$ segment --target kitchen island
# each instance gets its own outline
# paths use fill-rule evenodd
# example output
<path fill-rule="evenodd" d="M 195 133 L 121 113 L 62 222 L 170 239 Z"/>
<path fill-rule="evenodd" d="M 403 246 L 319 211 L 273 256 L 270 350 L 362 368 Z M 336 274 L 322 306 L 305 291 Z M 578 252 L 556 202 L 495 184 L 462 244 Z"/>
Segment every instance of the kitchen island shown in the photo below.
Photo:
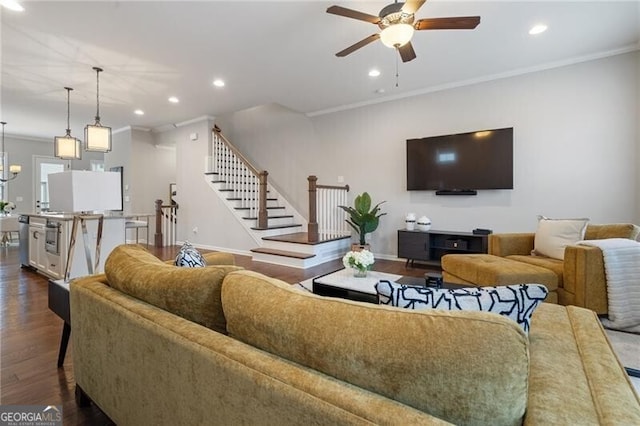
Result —
<path fill-rule="evenodd" d="M 74 214 L 37 213 L 39 214 L 27 214 L 29 217 L 28 262 L 27 266 L 31 267 L 53 279 L 63 279 L 67 260 L 73 224 Z M 100 261 L 95 273 L 103 271 L 104 262 L 112 250 L 118 245 L 125 243 L 125 216 L 118 214 L 105 214 L 103 223 L 102 238 L 100 250 Z M 80 225 L 78 225 L 69 278 L 90 275 L 85 252 L 85 243 Z M 95 264 L 98 221 L 93 219 L 86 221 L 88 240 L 88 247 L 91 259 L 91 265 Z"/>

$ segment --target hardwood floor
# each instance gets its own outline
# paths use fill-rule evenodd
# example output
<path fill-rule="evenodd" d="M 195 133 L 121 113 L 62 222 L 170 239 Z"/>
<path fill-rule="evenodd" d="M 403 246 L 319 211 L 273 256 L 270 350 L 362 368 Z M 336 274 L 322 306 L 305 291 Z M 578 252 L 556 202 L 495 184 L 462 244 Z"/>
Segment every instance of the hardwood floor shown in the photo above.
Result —
<path fill-rule="evenodd" d="M 20 268 L 19 249 L 15 244 L 9 247 L 0 247 L 0 405 L 63 405 L 63 420 L 65 425 L 112 425 L 111 421 L 94 406 L 80 409 L 76 407 L 74 396 L 74 380 L 72 360 L 73 347 L 70 343 L 63 367 L 56 367 L 63 321 L 48 308 L 48 278 L 28 269 Z M 337 260 L 306 270 L 302 270 L 252 261 L 250 257 L 236 255 L 236 263 L 240 266 L 275 277 L 290 283 L 295 283 L 342 267 L 341 261 Z M 374 269 L 401 275 L 421 276 L 429 269 L 413 268 L 404 268 L 404 262 L 377 260 Z M 148 248 L 161 259 L 169 259 L 175 257 L 178 247 L 160 249 Z"/>

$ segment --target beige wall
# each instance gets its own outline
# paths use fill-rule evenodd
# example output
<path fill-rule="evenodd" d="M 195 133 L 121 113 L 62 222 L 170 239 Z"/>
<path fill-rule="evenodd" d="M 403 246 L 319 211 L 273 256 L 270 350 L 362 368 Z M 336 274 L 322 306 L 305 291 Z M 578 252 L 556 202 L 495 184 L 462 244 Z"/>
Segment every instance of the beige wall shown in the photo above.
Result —
<path fill-rule="evenodd" d="M 295 118 L 272 105 L 224 117 L 224 122 L 232 126 L 231 140 L 273 175 L 284 174 L 285 180 L 276 182 L 289 194 L 301 194 L 299 178 L 286 179 L 294 172 L 301 177 L 314 172 L 322 183 L 334 184 L 341 175 L 352 188 L 352 196 L 363 191 L 370 191 L 375 201 L 387 200 L 383 210 L 387 212 L 372 240 L 375 253 L 395 257 L 397 229 L 402 228 L 405 215 L 409 212 L 429 216 L 437 230 L 470 231 L 477 227 L 490 228 L 501 232 L 534 230 L 538 213 L 553 217 L 590 217 L 593 223 L 638 221 L 638 141 L 638 52 L 627 54 L 509 78 L 308 118 L 300 114 Z M 405 140 L 412 138 L 514 126 L 514 190 L 482 191 L 476 196 L 436 196 L 433 191 L 406 191 Z M 305 205 L 301 195 L 296 195 L 296 205 Z M 312 158 L 312 164 L 305 164 L 304 158 Z M 287 123 L 298 123 L 291 127 L 285 127 Z"/>
<path fill-rule="evenodd" d="M 636 85 L 637 93 L 636 110 L 635 114 L 637 126 L 636 133 L 637 131 L 636 162 L 636 199 L 635 222 L 636 224 L 640 224 L 640 52 L 636 54 Z M 640 15 L 640 2 L 638 5 L 638 12 Z"/>

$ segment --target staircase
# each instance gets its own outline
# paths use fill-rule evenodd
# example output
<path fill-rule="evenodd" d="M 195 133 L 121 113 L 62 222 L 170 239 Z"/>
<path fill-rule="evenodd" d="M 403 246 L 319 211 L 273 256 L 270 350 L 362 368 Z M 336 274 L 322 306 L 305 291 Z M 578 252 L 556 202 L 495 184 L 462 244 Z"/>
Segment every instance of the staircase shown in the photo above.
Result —
<path fill-rule="evenodd" d="M 257 170 L 228 140 L 227 141 L 216 126 L 213 131 L 211 151 L 212 155 L 207 160 L 207 170 L 204 174 L 208 184 L 256 243 L 257 247 L 251 250 L 254 260 L 299 268 L 308 268 L 341 257 L 348 249 L 350 241 L 350 232 L 343 229 L 317 239 L 313 231 L 311 237 L 307 231 L 309 225 L 307 221 L 268 181 L 268 172 Z"/>

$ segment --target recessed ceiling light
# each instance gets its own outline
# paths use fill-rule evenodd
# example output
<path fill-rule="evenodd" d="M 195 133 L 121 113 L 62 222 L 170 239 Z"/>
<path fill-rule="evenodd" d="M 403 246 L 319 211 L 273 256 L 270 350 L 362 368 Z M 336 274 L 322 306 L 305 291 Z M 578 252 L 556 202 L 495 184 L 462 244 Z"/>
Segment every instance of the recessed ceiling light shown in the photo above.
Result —
<path fill-rule="evenodd" d="M 375 69 L 371 69 L 368 74 L 371 77 L 377 77 L 381 75 L 381 72 L 379 70 Z"/>
<path fill-rule="evenodd" d="M 168 101 L 172 103 L 179 103 L 179 99 L 177 97 L 173 96 L 172 96 L 168 98 Z"/>
<path fill-rule="evenodd" d="M 536 24 L 538 25 L 534 25 L 529 31 L 530 36 L 531 35 L 535 35 L 540 34 L 546 31 L 548 27 L 544 24 Z"/>
<path fill-rule="evenodd" d="M 144 111 L 140 109 L 136 109 L 134 112 L 134 114 L 142 116 L 143 114 L 144 116 Z"/>
<path fill-rule="evenodd" d="M 217 87 L 223 87 L 225 86 L 225 82 L 224 81 L 220 79 L 217 79 L 213 81 L 213 85 Z"/>
<path fill-rule="evenodd" d="M 0 0 L 0 5 L 1 5 L 10 10 L 15 11 L 21 12 L 25 10 L 23 6 L 19 4 L 16 0 Z"/>

